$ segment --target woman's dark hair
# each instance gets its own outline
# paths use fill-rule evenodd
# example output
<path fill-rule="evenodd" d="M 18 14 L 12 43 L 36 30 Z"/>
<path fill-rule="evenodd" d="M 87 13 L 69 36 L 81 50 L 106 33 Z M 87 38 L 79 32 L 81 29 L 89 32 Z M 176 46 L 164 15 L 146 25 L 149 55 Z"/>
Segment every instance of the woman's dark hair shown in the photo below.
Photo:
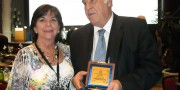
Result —
<path fill-rule="evenodd" d="M 31 23 L 30 27 L 32 32 L 33 38 L 33 42 L 36 42 L 37 40 L 38 35 L 39 34 L 35 33 L 34 28 L 36 25 L 38 19 L 43 16 L 47 14 L 49 11 L 54 14 L 58 21 L 58 23 L 60 27 L 59 32 L 56 36 L 55 41 L 55 43 L 59 41 L 61 42 L 62 40 L 61 34 L 60 34 L 62 30 L 62 28 L 65 26 L 63 24 L 61 15 L 58 9 L 54 6 L 48 4 L 44 4 L 40 6 L 35 10 L 35 11 L 32 17 Z"/>

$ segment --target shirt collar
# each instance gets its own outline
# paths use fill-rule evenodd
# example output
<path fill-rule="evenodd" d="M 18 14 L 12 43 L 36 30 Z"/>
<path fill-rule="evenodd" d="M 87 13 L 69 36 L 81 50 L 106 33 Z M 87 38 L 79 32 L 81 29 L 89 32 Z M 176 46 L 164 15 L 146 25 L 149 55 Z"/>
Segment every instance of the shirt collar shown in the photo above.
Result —
<path fill-rule="evenodd" d="M 114 18 L 113 12 L 110 18 L 106 24 L 103 28 L 104 29 L 108 32 L 110 33 L 111 28 L 113 21 L 113 16 Z M 102 29 L 102 28 L 95 26 L 94 27 L 94 32 L 96 32 L 101 29 Z"/>

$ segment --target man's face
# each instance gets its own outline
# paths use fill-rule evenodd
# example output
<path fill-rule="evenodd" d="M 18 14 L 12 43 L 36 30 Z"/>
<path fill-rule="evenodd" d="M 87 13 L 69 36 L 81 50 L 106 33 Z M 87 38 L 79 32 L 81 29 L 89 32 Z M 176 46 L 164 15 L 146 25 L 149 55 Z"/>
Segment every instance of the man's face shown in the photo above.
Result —
<path fill-rule="evenodd" d="M 85 12 L 87 17 L 92 24 L 99 27 L 103 27 L 109 19 L 111 15 L 112 12 L 111 9 L 112 2 L 111 4 L 110 0 L 105 0 L 107 1 L 103 0 L 83 0 Z"/>

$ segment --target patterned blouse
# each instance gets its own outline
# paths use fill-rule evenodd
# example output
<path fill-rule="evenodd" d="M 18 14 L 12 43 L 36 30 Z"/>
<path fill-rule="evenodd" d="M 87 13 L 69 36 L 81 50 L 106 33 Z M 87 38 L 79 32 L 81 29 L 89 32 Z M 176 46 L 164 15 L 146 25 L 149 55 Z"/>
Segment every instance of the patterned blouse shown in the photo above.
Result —
<path fill-rule="evenodd" d="M 53 67 L 56 72 L 55 72 L 46 64 L 42 63 L 39 59 L 36 48 L 35 48 L 33 44 L 29 45 L 30 46 L 25 47 L 19 51 L 13 63 L 13 65 L 9 79 L 8 84 L 6 89 L 9 90 L 56 90 L 54 89 L 57 84 L 57 78 L 56 74 L 57 70 L 57 65 L 53 65 Z M 60 72 L 59 84 L 64 90 L 68 90 L 69 86 L 69 84 L 74 74 L 74 70 L 70 59 L 70 52 L 69 47 L 61 43 L 59 43 L 57 47 L 62 48 L 62 53 L 63 51 L 64 58 L 63 62 L 59 64 L 59 74 Z"/>

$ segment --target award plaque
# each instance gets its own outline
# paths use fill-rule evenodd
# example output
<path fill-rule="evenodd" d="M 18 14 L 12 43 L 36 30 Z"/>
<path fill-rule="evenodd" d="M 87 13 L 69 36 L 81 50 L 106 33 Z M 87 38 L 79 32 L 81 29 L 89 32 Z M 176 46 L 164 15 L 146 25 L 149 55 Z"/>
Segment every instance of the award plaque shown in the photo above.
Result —
<path fill-rule="evenodd" d="M 88 87 L 88 90 L 99 90 L 106 89 L 109 85 L 112 80 L 113 80 L 114 76 L 114 72 L 115 64 L 111 63 L 107 63 L 93 62 L 90 61 L 88 64 L 88 74 L 86 78 L 86 87 Z"/>

